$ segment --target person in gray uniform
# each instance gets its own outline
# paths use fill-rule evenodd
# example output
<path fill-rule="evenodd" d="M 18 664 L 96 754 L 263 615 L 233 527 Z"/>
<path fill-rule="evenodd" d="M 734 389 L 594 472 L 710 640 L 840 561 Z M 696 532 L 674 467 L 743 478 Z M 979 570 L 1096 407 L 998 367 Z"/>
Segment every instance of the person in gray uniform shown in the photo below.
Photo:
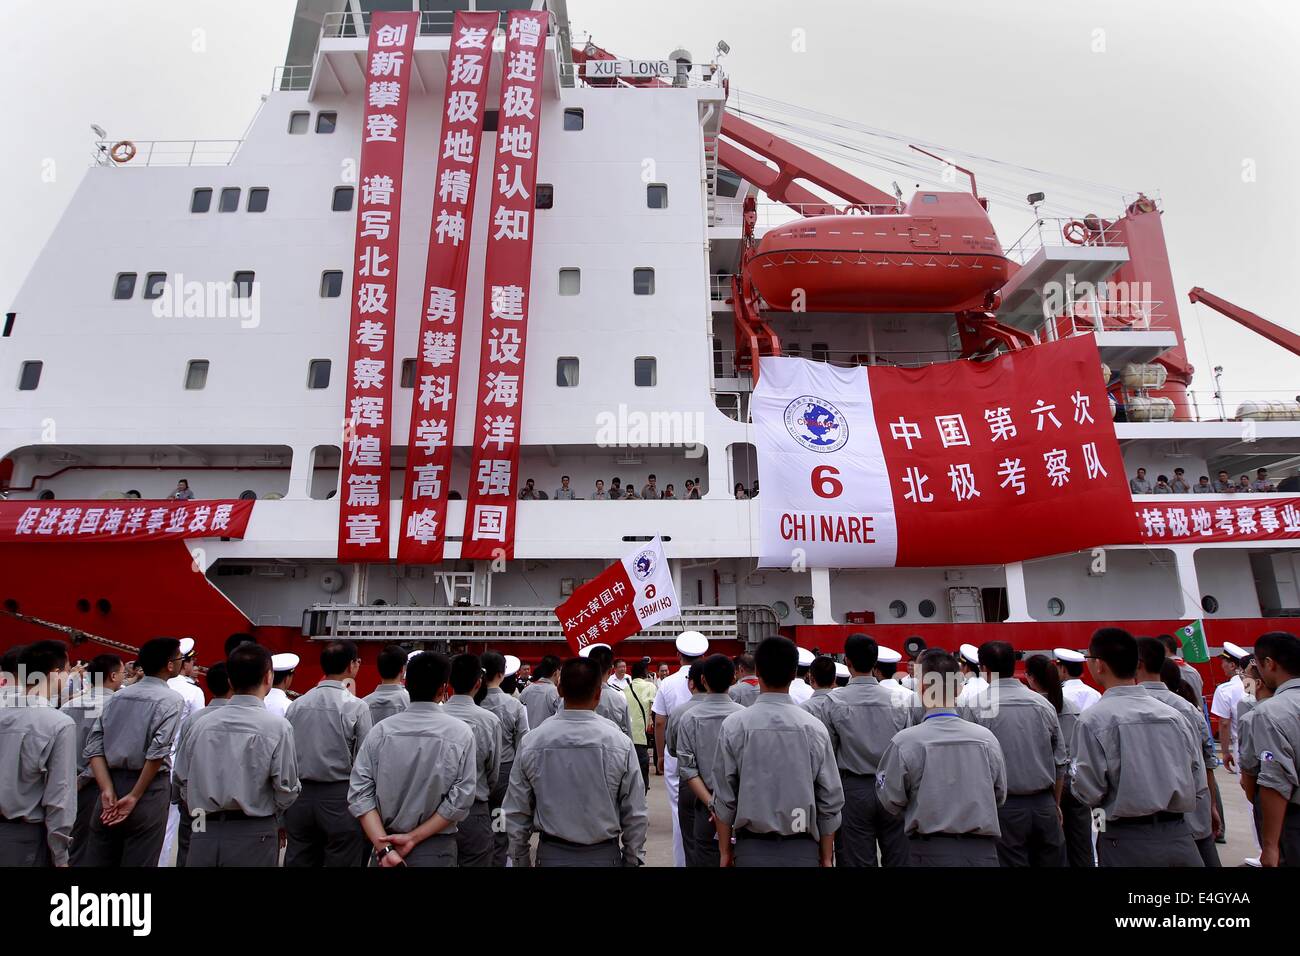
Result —
<path fill-rule="evenodd" d="M 977 653 L 988 687 L 976 694 L 961 711 L 962 716 L 992 731 L 1001 746 L 1007 777 L 1007 797 L 998 809 L 1000 835 L 997 841 L 997 852 L 1002 867 L 1059 867 L 1067 864 L 1059 800 L 1070 759 L 1068 749 L 1056 710 L 1042 696 L 1033 692 L 1015 677 L 1017 654 L 1011 644 L 1001 641 L 982 643 Z"/>
<path fill-rule="evenodd" d="M 370 711 L 372 726 L 392 715 L 406 709 L 410 702 L 410 697 L 402 683 L 409 655 L 408 649 L 401 644 L 389 644 L 384 647 L 377 656 L 376 666 L 380 677 L 380 682 L 371 693 L 363 699 Z"/>
<path fill-rule="evenodd" d="M 904 830 L 909 841 L 908 866 L 964 866 L 995 867 L 999 865 L 996 842 L 1001 833 L 997 810 L 1006 798 L 1007 778 L 1004 757 L 996 736 L 990 730 L 959 717 L 955 704 L 963 684 L 960 666 L 951 652 L 931 647 L 918 656 L 919 696 L 925 711 L 919 722 L 898 732 L 880 759 L 876 780 L 879 799 L 886 812 L 904 815 Z"/>
<path fill-rule="evenodd" d="M 804 710 L 821 720 L 823 724 L 828 724 L 828 713 L 831 703 L 832 691 L 836 690 L 836 672 L 834 659 L 826 656 L 819 656 L 809 668 L 808 679 L 813 689 L 813 695 L 799 705 Z"/>
<path fill-rule="evenodd" d="M 844 796 L 829 732 L 817 718 L 798 707 L 788 693 L 798 668 L 798 651 L 794 643 L 785 637 L 770 637 L 761 642 L 754 655 L 761 693 L 753 705 L 724 719 L 720 728 L 713 806 L 721 866 L 832 866 L 835 833 L 840 827 Z"/>
<path fill-rule="evenodd" d="M 1188 825 L 1205 867 L 1221 867 L 1214 839 L 1221 827 L 1213 799 L 1213 790 L 1216 786 L 1213 771 L 1216 761 L 1214 740 L 1198 709 L 1191 703 L 1168 688 L 1160 676 L 1166 662 L 1166 650 L 1161 641 L 1151 637 L 1138 637 L 1138 663 L 1136 675 L 1139 686 L 1154 698 L 1175 710 L 1183 716 L 1199 744 L 1195 811 L 1188 816 Z"/>
<path fill-rule="evenodd" d="M 879 763 L 896 733 L 912 724 L 913 708 L 899 705 L 896 694 L 880 684 L 873 672 L 878 670 L 878 644 L 866 634 L 852 634 L 845 640 L 844 653 L 850 676 L 848 685 L 832 694 L 827 723 L 844 791 L 843 823 L 836 834 L 836 865 L 842 867 L 876 867 L 880 861 L 886 866 L 906 866 L 910 850 L 900 817 L 885 810 L 878 797 L 876 781 Z"/>
<path fill-rule="evenodd" d="M 537 867 L 582 867 L 637 866 L 643 864 L 647 819 L 645 793 L 635 749 L 629 737 L 594 713 L 602 683 L 598 666 L 589 659 L 576 658 L 566 661 L 561 669 L 559 690 L 566 707 L 541 726 L 530 731 L 517 752 L 504 807 L 513 866 L 531 867 L 530 840 L 538 832 Z"/>
<path fill-rule="evenodd" d="M 1167 658 L 1174 661 L 1178 668 L 1182 677 L 1190 685 L 1193 695 L 1197 700 L 1202 702 L 1201 707 L 1204 707 L 1203 679 L 1200 673 L 1180 656 L 1180 648 L 1175 638 L 1168 634 L 1160 634 L 1157 638 L 1165 649 Z"/>
<path fill-rule="evenodd" d="M 69 866 L 71 835 L 77 818 L 77 727 L 74 719 L 56 708 L 58 697 L 68 675 L 68 646 L 60 641 L 44 640 L 25 646 L 17 664 L 24 671 L 27 687 L 17 686 L 0 707 L 0 867 Z"/>
<path fill-rule="evenodd" d="M 612 686 L 609 682 L 614 669 L 613 652 L 608 644 L 598 643 L 583 648 L 580 655 L 593 661 L 601 671 L 601 694 L 595 711 L 598 715 L 610 720 L 631 739 L 632 735 L 631 721 L 626 696 L 619 688 Z M 562 701 L 557 709 L 563 709 Z"/>
<path fill-rule="evenodd" d="M 179 673 L 182 661 L 178 638 L 154 638 L 143 645 L 136 661 L 145 676 L 107 698 L 89 733 L 84 752 L 100 792 L 101 812 L 92 817 L 85 855 L 80 862 L 96 867 L 156 867 L 159 861 L 170 805 L 170 778 L 173 748 L 185 706 L 184 699 L 165 683 Z"/>
<path fill-rule="evenodd" d="M 493 842 L 492 866 L 504 867 L 508 858 L 508 838 L 505 832 L 503 806 L 515 757 L 522 741 L 529 731 L 527 712 L 518 699 L 504 692 L 501 687 L 508 664 L 505 656 L 495 651 L 487 651 L 481 657 L 483 676 L 487 689 L 480 706 L 494 713 L 501 723 L 502 736 L 500 769 L 496 784 L 488 798 L 492 820 Z M 517 669 L 519 665 L 518 658 L 512 658 L 513 666 Z"/>
<path fill-rule="evenodd" d="M 1078 707 L 1064 696 L 1060 671 L 1053 657 L 1038 653 L 1025 661 L 1026 680 L 1030 689 L 1044 698 L 1057 714 L 1068 756 L 1072 756 L 1071 743 L 1080 713 Z M 1089 869 L 1095 865 L 1091 810 L 1075 799 L 1067 783 L 1061 789 L 1060 806 L 1067 866 Z"/>
<path fill-rule="evenodd" d="M 280 819 L 299 797 L 300 789 L 294 730 L 287 719 L 267 709 L 264 701 L 274 682 L 270 651 L 254 643 L 237 646 L 227 659 L 227 672 L 234 694 L 226 704 L 186 726 L 177 749 L 175 777 L 180 800 L 193 821 L 186 867 L 274 867 L 278 864 Z"/>
<path fill-rule="evenodd" d="M 692 698 L 691 705 L 679 708 L 669 719 L 675 734 L 675 747 L 683 793 L 695 800 L 690 816 L 693 831 L 691 843 L 684 843 L 688 866 L 717 867 L 720 862 L 716 828 L 709 811 L 716 785 L 718 741 L 722 720 L 745 707 L 732 699 L 729 693 L 734 677 L 734 665 L 725 655 L 715 654 L 701 661 L 699 677 L 704 693 Z"/>
<path fill-rule="evenodd" d="M 191 715 L 190 719 L 183 722 L 181 732 L 182 738 L 197 719 L 227 704 L 233 695 L 233 690 L 230 685 L 227 665 L 224 660 L 215 663 L 208 667 L 205 677 L 210 699 L 204 708 Z M 191 841 L 193 816 L 183 802 L 174 778 L 172 788 L 172 802 L 178 806 L 179 814 L 176 861 L 175 866 L 179 868 L 187 866 L 189 849 Z"/>
<path fill-rule="evenodd" d="M 1081 713 L 1073 738 L 1070 786 L 1077 800 L 1103 813 L 1097 840 L 1099 866 L 1204 866 L 1185 816 L 1196 810 L 1197 775 L 1204 772 L 1198 738 L 1179 713 L 1156 699 L 1135 682 L 1139 654 L 1135 637 L 1120 628 L 1108 627 L 1097 630 L 1091 638 L 1087 663 L 1095 680 L 1104 690 L 1101 698 Z"/>
<path fill-rule="evenodd" d="M 685 864 L 688 868 L 702 865 L 696 830 L 696 797 L 689 787 L 681 786 L 679 773 L 675 808 Z M 664 726 L 665 753 L 677 761 L 678 729 L 682 715 L 698 703 L 707 692 L 703 682 L 703 657 L 692 661 L 687 668 L 686 683 L 690 696 L 669 714 Z"/>
<path fill-rule="evenodd" d="M 1260 808 L 1261 864 L 1266 867 L 1281 866 L 1300 867 L 1300 677 L 1300 638 L 1285 632 L 1270 632 L 1256 639 L 1254 654 L 1261 680 L 1272 694 L 1252 711 L 1250 735 L 1251 765 L 1259 765 L 1255 780 L 1257 804 Z"/>
<path fill-rule="evenodd" d="M 458 823 L 456 837 L 458 867 L 492 867 L 493 846 L 493 823 L 490 806 L 490 797 L 498 782 L 502 764 L 503 734 L 501 722 L 493 712 L 475 703 L 475 696 L 481 688 L 483 671 L 478 655 L 460 654 L 450 660 L 449 682 L 453 695 L 443 704 L 443 712 L 464 722 L 473 732 L 475 740 L 477 777 L 473 804 L 467 817 Z"/>
<path fill-rule="evenodd" d="M 742 653 L 733 660 L 737 679 L 730 689 L 729 694 L 733 700 L 745 707 L 751 706 L 757 698 L 759 693 L 758 679 L 755 672 L 755 665 L 753 655 L 748 653 Z"/>
<path fill-rule="evenodd" d="M 352 693 L 361 664 L 357 646 L 353 641 L 342 640 L 325 643 L 319 658 L 324 680 L 295 700 L 285 715 L 292 727 L 302 792 L 283 817 L 287 836 L 285 867 L 356 867 L 364 865 L 367 844 L 360 826 L 348 809 L 347 793 L 355 756 L 372 726 L 372 708 Z"/>
<path fill-rule="evenodd" d="M 450 666 L 446 656 L 432 652 L 420 652 L 407 662 L 407 689 L 412 700 L 409 708 L 376 724 L 366 738 L 353 766 L 348 798 L 351 812 L 358 817 L 375 852 L 374 863 L 381 866 L 452 867 L 457 865 L 456 829 L 472 808 L 479 776 L 474 733 L 465 722 L 445 712 L 437 703 L 446 696 Z"/>
<path fill-rule="evenodd" d="M 560 660 L 553 655 L 546 655 L 538 664 L 533 674 L 534 680 L 521 691 L 519 699 L 526 709 L 530 731 L 538 729 L 544 721 L 557 712 L 560 700 L 556 689 L 559 678 Z"/>
<path fill-rule="evenodd" d="M 85 672 L 88 683 L 83 692 L 62 705 L 59 709 L 74 720 L 77 732 L 78 794 L 77 818 L 71 834 L 71 865 L 79 866 L 85 856 L 91 822 L 100 804 L 99 791 L 84 753 L 86 742 L 95 719 L 101 714 L 104 701 L 121 687 L 125 678 L 125 666 L 121 658 L 114 654 L 97 655 L 88 664 Z"/>

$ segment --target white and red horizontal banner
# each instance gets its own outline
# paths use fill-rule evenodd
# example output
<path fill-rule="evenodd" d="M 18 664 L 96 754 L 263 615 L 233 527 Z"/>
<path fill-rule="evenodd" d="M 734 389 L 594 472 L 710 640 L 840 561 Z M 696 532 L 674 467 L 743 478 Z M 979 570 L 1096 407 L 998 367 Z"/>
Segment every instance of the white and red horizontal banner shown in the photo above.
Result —
<path fill-rule="evenodd" d="M 255 501 L 233 500 L 144 502 L 127 500 L 108 502 L 103 500 L 44 502 L 16 501 L 0 502 L 0 542 L 48 542 L 71 543 L 137 542 L 206 537 L 243 538 Z"/>
<path fill-rule="evenodd" d="M 1276 498 L 1246 503 L 1240 497 L 1220 496 L 1197 496 L 1190 500 L 1184 495 L 1181 501 L 1142 502 L 1136 511 L 1141 536 L 1135 540 L 1144 543 L 1216 543 L 1236 541 L 1283 541 L 1300 539 L 1300 497 Z"/>
<path fill-rule="evenodd" d="M 760 497 L 761 567 L 882 567 L 1005 563 L 1137 539 L 1138 529 L 1092 339 L 1079 337 L 1011 353 L 990 362 L 959 361 L 913 369 L 882 367 L 841 368 L 794 358 L 764 358 L 752 404 L 763 493 Z"/>
<path fill-rule="evenodd" d="M 602 643 L 610 646 L 645 629 L 680 615 L 681 609 L 660 537 L 655 538 L 577 589 L 567 601 L 554 610 L 567 640 L 574 653 L 591 644 Z"/>

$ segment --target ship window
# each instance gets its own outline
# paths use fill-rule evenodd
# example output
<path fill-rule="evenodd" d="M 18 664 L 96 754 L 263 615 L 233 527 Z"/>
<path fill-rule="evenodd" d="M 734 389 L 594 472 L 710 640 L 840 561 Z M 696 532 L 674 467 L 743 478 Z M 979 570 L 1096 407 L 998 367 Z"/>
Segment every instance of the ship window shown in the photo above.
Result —
<path fill-rule="evenodd" d="M 310 117 L 310 112 L 304 111 L 295 111 L 290 114 L 288 130 L 289 134 L 305 134 L 308 132 Z"/>
<path fill-rule="evenodd" d="M 581 287 L 581 273 L 579 268 L 560 268 L 559 273 L 559 295 L 579 295 Z"/>
<path fill-rule="evenodd" d="M 634 384 L 638 387 L 654 387 L 657 383 L 657 359 L 653 357 L 637 357 L 634 361 Z"/>
<path fill-rule="evenodd" d="M 246 298 L 252 296 L 252 290 L 256 274 L 252 271 L 236 271 L 233 277 L 232 297 L 239 298 Z"/>
<path fill-rule="evenodd" d="M 935 602 L 929 599 L 923 599 L 917 605 L 918 613 L 924 618 L 931 618 L 935 615 L 937 608 Z"/>
<path fill-rule="evenodd" d="M 258 213 L 266 211 L 269 199 L 269 188 L 263 187 L 257 187 L 255 188 L 250 188 L 249 193 L 247 207 L 247 211 L 251 213 Z"/>
<path fill-rule="evenodd" d="M 333 189 L 332 210 L 336 212 L 343 211 L 349 211 L 353 208 L 354 194 L 354 187 L 348 186 L 338 186 Z"/>
<path fill-rule="evenodd" d="M 655 272 L 653 268 L 635 268 L 633 275 L 633 290 L 635 295 L 650 295 L 655 293 Z"/>
<path fill-rule="evenodd" d="M 1065 605 L 1062 599 L 1058 597 L 1053 597 L 1047 601 L 1047 611 L 1053 616 L 1059 617 L 1063 615 L 1065 611 Z"/>
<path fill-rule="evenodd" d="M 241 189 L 238 187 L 227 187 L 222 189 L 218 208 L 219 212 L 226 213 L 234 212 L 238 211 Z"/>
<path fill-rule="evenodd" d="M 26 391 L 35 390 L 39 383 L 43 367 L 43 361 L 26 361 L 21 365 L 18 389 Z"/>
<path fill-rule="evenodd" d="M 929 194 L 923 194 L 922 199 L 923 204 L 938 204 L 938 199 L 937 195 Z"/>
<path fill-rule="evenodd" d="M 208 360 L 191 360 L 186 367 L 185 390 L 202 390 L 206 384 L 210 364 Z"/>
<path fill-rule="evenodd" d="M 413 388 L 415 382 L 417 367 L 415 358 L 409 358 L 403 360 L 401 364 L 400 377 L 400 388 Z"/>
<path fill-rule="evenodd" d="M 668 188 L 666 184 L 649 184 L 647 187 L 647 207 L 653 209 L 663 209 L 668 207 Z"/>
<path fill-rule="evenodd" d="M 163 272 L 151 272 L 146 275 L 146 280 L 143 292 L 143 298 L 148 299 L 158 299 L 164 295 L 167 278 L 167 274 Z"/>
<path fill-rule="evenodd" d="M 559 357 L 557 361 L 557 387 L 576 387 L 579 382 L 579 359 L 575 357 Z"/>
<path fill-rule="evenodd" d="M 567 108 L 564 110 L 563 125 L 564 131 L 580 131 L 584 129 L 585 119 L 585 114 L 583 108 Z"/>
<path fill-rule="evenodd" d="M 1220 605 L 1217 599 L 1212 595 L 1206 594 L 1201 601 L 1201 605 L 1204 611 L 1209 614 L 1216 613 L 1219 609 Z"/>
<path fill-rule="evenodd" d="M 327 359 L 316 359 L 309 362 L 307 386 L 310 389 L 325 389 L 329 387 L 331 367 L 331 361 Z"/>
<path fill-rule="evenodd" d="M 343 275 L 342 271 L 338 270 L 330 270 L 322 273 L 321 286 L 320 293 L 321 297 L 330 298 L 339 297 L 341 294 Z"/>
<path fill-rule="evenodd" d="M 193 191 L 191 205 L 191 213 L 206 213 L 210 210 L 213 193 L 213 188 L 198 188 Z"/>
<path fill-rule="evenodd" d="M 133 297 L 137 278 L 137 274 L 133 272 L 128 273 L 120 273 L 116 276 L 113 298 L 119 300 L 127 300 Z"/>
<path fill-rule="evenodd" d="M 549 209 L 553 208 L 554 200 L 554 188 L 552 184 L 539 183 L 536 187 L 535 194 L 535 207 L 538 209 Z"/>
<path fill-rule="evenodd" d="M 484 117 L 484 132 L 494 132 L 498 131 L 499 125 L 499 110 L 486 110 Z"/>
<path fill-rule="evenodd" d="M 901 600 L 894 600 L 889 605 L 889 612 L 892 617 L 897 618 L 901 618 L 905 616 L 907 612 L 907 604 Z"/>
<path fill-rule="evenodd" d="M 317 114 L 316 132 L 320 134 L 329 134 L 335 132 L 337 124 L 337 113 L 333 111 L 322 111 Z"/>

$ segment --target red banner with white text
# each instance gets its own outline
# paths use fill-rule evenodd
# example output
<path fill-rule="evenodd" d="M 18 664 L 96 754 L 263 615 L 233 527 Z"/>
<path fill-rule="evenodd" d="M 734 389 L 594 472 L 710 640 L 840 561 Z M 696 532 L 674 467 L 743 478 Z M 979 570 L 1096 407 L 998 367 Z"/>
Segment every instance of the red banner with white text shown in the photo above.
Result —
<path fill-rule="evenodd" d="M 473 559 L 513 558 L 515 518 L 532 254 L 534 206 L 547 22 L 545 11 L 511 11 L 508 22 L 493 191 L 490 206 L 492 217 L 485 262 L 483 323 L 473 453 L 461 557 Z"/>
<path fill-rule="evenodd" d="M 255 502 L 251 500 L 204 500 L 148 501 L 123 499 L 110 501 L 101 500 L 44 502 L 28 501 L 0 501 L 0 543 L 17 542 L 67 543 L 80 542 L 103 543 L 157 541 L 161 540 L 217 537 L 239 539 L 243 538 Z"/>
<path fill-rule="evenodd" d="M 1176 500 L 1168 499 L 1134 502 L 1140 530 L 1138 541 L 1148 544 L 1213 543 L 1239 541 L 1293 541 L 1300 538 L 1300 497 L 1270 496 L 1220 496 L 1182 495 Z"/>
<path fill-rule="evenodd" d="M 622 640 L 655 625 L 680 616 L 681 610 L 668 561 L 664 555 L 661 538 L 656 537 L 575 590 L 571 597 L 554 610 L 566 639 L 575 654 L 591 644 L 602 643 L 612 647 Z"/>
<path fill-rule="evenodd" d="M 340 470 L 338 560 L 352 562 L 388 561 L 388 534 L 394 342 L 404 147 L 414 39 L 418 31 L 419 13 L 373 13 L 365 69 L 365 102 L 353 278 L 353 301 L 350 318 L 342 460 Z"/>
<path fill-rule="evenodd" d="M 490 73 L 492 36 L 499 16 L 494 12 L 456 12 L 450 44 L 425 281 L 422 290 L 424 309 L 420 327 L 397 560 L 428 565 L 442 562 L 464 323 L 464 307 L 480 146 L 484 126 L 486 90 Z"/>

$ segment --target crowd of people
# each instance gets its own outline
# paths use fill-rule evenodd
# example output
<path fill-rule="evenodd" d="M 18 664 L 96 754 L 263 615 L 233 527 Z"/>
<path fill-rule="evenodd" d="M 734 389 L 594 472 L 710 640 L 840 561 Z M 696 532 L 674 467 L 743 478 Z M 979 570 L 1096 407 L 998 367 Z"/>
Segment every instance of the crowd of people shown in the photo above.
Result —
<path fill-rule="evenodd" d="M 604 479 L 597 479 L 590 494 L 585 497 L 594 500 L 697 500 L 701 498 L 702 484 L 700 478 L 686 479 L 680 494 L 673 482 L 660 486 L 656 475 L 651 473 L 638 493 L 635 483 L 631 481 L 624 484 L 619 476 L 612 477 L 607 488 Z M 519 500 L 577 500 L 581 498 L 572 487 L 570 476 L 562 475 L 560 486 L 550 495 L 536 486 L 536 481 L 530 477 L 518 493 Z M 737 484 L 737 497 L 746 497 L 744 486 Z M 758 484 L 755 480 L 750 497 L 757 495 Z"/>
<path fill-rule="evenodd" d="M 1154 483 L 1148 478 L 1146 468 L 1139 467 L 1129 482 L 1131 493 L 1136 494 L 1207 494 L 1224 495 L 1253 493 L 1300 492 L 1300 471 L 1276 483 L 1272 481 L 1266 468 L 1257 468 L 1254 480 L 1244 473 L 1235 483 L 1226 470 L 1220 470 L 1213 483 L 1207 475 L 1201 475 L 1195 484 L 1190 484 L 1185 475 L 1185 470 L 1180 467 L 1174 469 L 1172 478 L 1164 474 L 1158 474 Z"/>
<path fill-rule="evenodd" d="M 273 654 L 247 634 L 231 635 L 224 660 L 205 671 L 209 700 L 198 685 L 194 641 L 160 637 L 145 643 L 131 667 L 110 653 L 71 669 L 66 644 L 50 639 L 6 651 L 0 666 L 0 865 L 179 866 L 638 866 L 645 862 L 650 770 L 665 778 L 678 866 L 1218 866 L 1215 842 L 1223 828 L 1214 772 L 1217 751 L 1202 706 L 1200 673 L 1178 658 L 1176 642 L 1103 626 L 1084 652 L 1065 648 L 1025 659 L 1005 641 L 949 650 L 915 647 L 913 660 L 863 634 L 851 634 L 835 657 L 803 649 L 781 636 L 763 640 L 752 655 L 710 654 L 706 637 L 690 630 L 677 638 L 679 669 L 616 658 L 608 644 L 589 645 L 569 660 L 546 656 L 533 667 L 499 651 L 451 656 L 389 644 L 377 655 L 378 686 L 364 698 L 354 693 L 362 664 L 356 644 L 336 639 L 320 650 L 322 681 L 293 698 L 297 654 Z M 1258 637 L 1252 653 L 1228 643 L 1223 652 L 1226 680 L 1213 695 L 1225 751 L 1253 808 L 1262 866 L 1300 865 L 1300 639 L 1276 631 Z"/>

